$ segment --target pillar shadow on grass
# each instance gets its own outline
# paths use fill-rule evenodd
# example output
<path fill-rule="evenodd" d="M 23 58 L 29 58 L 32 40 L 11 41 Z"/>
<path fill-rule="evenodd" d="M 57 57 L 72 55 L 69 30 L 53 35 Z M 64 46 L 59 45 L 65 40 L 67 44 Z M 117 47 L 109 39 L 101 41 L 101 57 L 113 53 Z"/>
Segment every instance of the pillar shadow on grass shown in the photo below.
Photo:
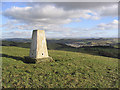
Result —
<path fill-rule="evenodd" d="M 14 56 L 9 55 L 5 54 L 0 54 L 0 57 L 12 58 L 13 59 L 24 62 L 25 63 L 29 63 L 31 62 L 26 62 L 26 61 L 24 57 Z M 32 62 L 31 64 L 33 64 Z"/>

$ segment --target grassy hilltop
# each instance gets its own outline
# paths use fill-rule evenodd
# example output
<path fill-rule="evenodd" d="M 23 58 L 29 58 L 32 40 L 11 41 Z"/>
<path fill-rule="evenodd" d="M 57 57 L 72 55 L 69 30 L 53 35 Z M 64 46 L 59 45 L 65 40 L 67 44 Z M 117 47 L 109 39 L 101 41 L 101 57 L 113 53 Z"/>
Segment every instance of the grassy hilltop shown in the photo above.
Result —
<path fill-rule="evenodd" d="M 24 48 L 12 46 L 2 46 L 3 51 L 2 52 L 2 57 L 3 61 L 2 66 L 2 82 L 3 88 L 37 88 L 35 87 L 42 88 L 61 88 L 68 88 L 66 87 L 73 88 L 118 88 L 118 59 L 114 58 L 105 57 L 101 56 L 91 55 L 83 53 L 72 52 L 68 51 L 53 50 L 49 50 L 49 56 L 53 57 L 54 61 L 55 62 L 43 62 L 39 64 L 28 64 L 23 62 L 24 58 L 24 56 L 28 56 L 29 54 L 29 50 L 28 48 Z"/>

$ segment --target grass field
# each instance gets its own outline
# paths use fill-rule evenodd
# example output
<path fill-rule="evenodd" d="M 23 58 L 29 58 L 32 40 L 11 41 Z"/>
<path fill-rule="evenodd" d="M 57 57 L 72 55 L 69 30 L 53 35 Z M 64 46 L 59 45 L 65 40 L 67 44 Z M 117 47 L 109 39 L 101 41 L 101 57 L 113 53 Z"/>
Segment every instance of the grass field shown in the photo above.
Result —
<path fill-rule="evenodd" d="M 24 58 L 24 56 L 28 56 L 29 54 L 29 49 L 25 48 L 16 47 L 12 46 L 3 46 L 2 48 L 3 50 L 1 54 L 2 54 L 2 61 L 3 59 L 2 68 L 2 84 L 3 88 L 69 88 L 67 87 L 72 88 L 118 88 L 118 83 L 119 85 L 118 78 L 118 59 L 100 56 L 91 55 L 83 53 L 72 52 L 68 51 L 53 50 L 49 50 L 49 56 L 53 57 L 54 61 L 55 62 L 43 62 L 39 64 L 28 64 L 23 62 Z"/>

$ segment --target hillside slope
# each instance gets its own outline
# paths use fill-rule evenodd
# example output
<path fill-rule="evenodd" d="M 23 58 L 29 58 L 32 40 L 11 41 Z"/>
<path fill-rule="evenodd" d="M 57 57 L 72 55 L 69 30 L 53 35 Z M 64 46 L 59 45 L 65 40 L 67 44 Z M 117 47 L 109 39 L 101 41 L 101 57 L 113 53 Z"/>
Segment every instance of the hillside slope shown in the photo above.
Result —
<path fill-rule="evenodd" d="M 22 60 L 24 60 L 24 56 L 28 56 L 29 54 L 29 49 L 11 46 L 3 46 L 2 49 L 3 49 L 2 54 L 3 63 L 2 66 L 2 80 L 3 88 L 24 88 L 22 87 L 29 88 L 35 88 L 37 87 L 42 88 L 46 87 L 47 88 L 55 88 L 53 87 L 60 88 L 68 88 L 66 87 L 73 88 L 94 88 L 92 87 L 99 88 L 117 88 L 118 86 L 118 59 L 105 57 L 101 56 L 97 56 L 86 54 L 73 52 L 65 51 L 53 50 L 49 50 L 49 56 L 54 57 L 52 58 L 56 61 L 54 62 L 43 62 L 39 64 L 28 64 L 23 62 Z"/>

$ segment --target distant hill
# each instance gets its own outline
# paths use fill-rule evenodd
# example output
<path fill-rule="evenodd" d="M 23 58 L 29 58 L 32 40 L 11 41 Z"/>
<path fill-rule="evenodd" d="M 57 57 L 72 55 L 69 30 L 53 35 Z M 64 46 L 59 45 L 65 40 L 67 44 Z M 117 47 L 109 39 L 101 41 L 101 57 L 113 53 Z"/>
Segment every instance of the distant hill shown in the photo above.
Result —
<path fill-rule="evenodd" d="M 62 50 L 66 51 L 79 52 L 92 54 L 96 55 L 105 56 L 109 57 L 118 58 L 118 53 L 119 47 L 118 45 L 120 45 L 119 42 L 117 45 L 118 40 L 117 38 L 97 38 L 99 39 L 94 38 L 90 38 L 88 39 L 47 39 L 47 46 L 49 50 Z M 12 38 L 10 39 L 3 39 L 2 44 L 0 44 L 0 45 L 5 46 L 13 46 L 26 48 L 30 48 L 31 39 L 19 38 Z M 78 42 L 83 42 L 85 45 L 89 43 L 95 44 L 100 43 L 100 44 L 103 43 L 103 44 L 107 42 L 108 43 L 113 43 L 112 47 L 110 46 L 97 46 L 81 47 L 77 48 L 75 47 L 69 46 L 65 43 L 69 43 L 75 45 L 73 44 L 77 44 L 74 42 L 80 43 Z"/>
<path fill-rule="evenodd" d="M 75 38 L 77 39 L 72 38 L 74 39 L 47 39 L 47 42 L 54 43 L 68 43 L 77 42 L 81 42 L 85 41 L 83 42 L 92 41 L 102 41 L 109 40 L 118 41 L 118 38 L 94 38 L 82 39 L 78 38 L 80 39 Z M 9 38 L 7 39 L 1 39 L 4 41 L 8 41 L 21 42 L 31 42 L 31 38 Z"/>
<path fill-rule="evenodd" d="M 21 38 L 11 38 L 7 39 L 3 39 L 4 41 L 8 41 L 21 42 L 31 42 L 31 39 Z"/>

